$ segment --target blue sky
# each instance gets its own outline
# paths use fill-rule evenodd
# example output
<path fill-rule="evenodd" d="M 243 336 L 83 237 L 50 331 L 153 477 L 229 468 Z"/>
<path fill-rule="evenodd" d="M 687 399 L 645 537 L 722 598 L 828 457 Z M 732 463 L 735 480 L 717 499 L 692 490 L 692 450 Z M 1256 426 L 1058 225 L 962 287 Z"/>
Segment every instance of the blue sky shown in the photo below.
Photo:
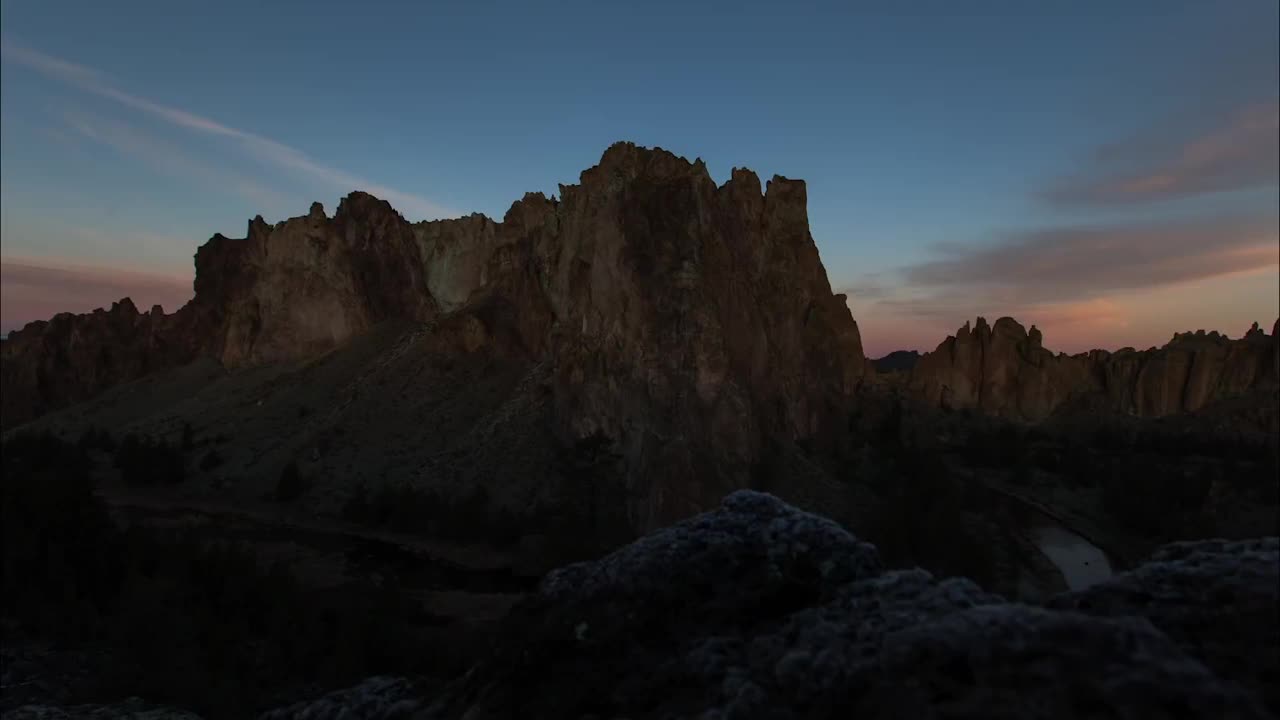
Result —
<path fill-rule="evenodd" d="M 1010 315 L 1045 328 L 1047 345 L 1065 350 L 1160 343 L 1191 321 L 1238 335 L 1251 320 L 1269 324 L 1280 311 L 1280 251 L 1276 235 L 1277 2 L 916 2 L 908 12 L 887 3 L 525 3 L 135 2 L 3 1 L 0 203 L 6 295 L 5 329 L 37 317 L 71 295 L 88 310 L 134 285 L 174 309 L 189 286 L 193 248 L 216 231 L 237 237 L 255 213 L 277 221 L 360 188 L 385 197 L 411 220 L 479 211 L 497 217 L 526 191 L 555 192 L 621 138 L 704 159 L 718 181 L 735 165 L 807 180 L 812 231 L 836 289 L 847 289 L 870 353 L 908 346 L 928 349 L 974 314 Z M 83 273 L 80 291 L 42 283 L 40 269 Z M 1047 264 L 1070 268 L 1070 278 L 1040 271 L 1022 282 L 1003 276 Z M 1214 302 L 1178 300 L 1193 291 L 1218 295 Z M 166 277 L 180 289 L 159 293 Z"/>

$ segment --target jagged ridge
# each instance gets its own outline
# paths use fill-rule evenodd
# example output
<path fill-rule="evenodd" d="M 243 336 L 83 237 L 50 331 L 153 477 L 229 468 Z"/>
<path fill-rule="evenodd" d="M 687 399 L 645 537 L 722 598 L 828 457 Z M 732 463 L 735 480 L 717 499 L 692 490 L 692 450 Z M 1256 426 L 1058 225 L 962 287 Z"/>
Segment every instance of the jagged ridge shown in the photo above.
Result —
<path fill-rule="evenodd" d="M 700 161 L 692 163 L 663 150 L 617 143 L 573 185 L 561 185 L 558 200 L 532 193 L 513 204 L 500 224 L 480 215 L 411 225 L 385 202 L 359 191 L 344 199 L 331 220 L 318 204 L 306 215 L 272 225 L 254 217 L 243 240 L 214 235 L 196 254 L 195 298 L 173 315 L 140 314 L 126 301 L 107 313 L 56 318 L 15 332 L 3 347 L 4 425 L 8 428 L 54 408 L 85 400 L 115 384 L 209 355 L 229 368 L 283 362 L 324 353 L 390 319 L 423 322 L 437 351 L 452 355 L 513 358 L 548 365 L 556 432 L 568 442 L 593 434 L 605 435 L 622 452 L 633 524 L 645 528 L 697 511 L 729 491 L 745 485 L 768 437 L 818 438 L 842 425 L 844 401 L 853 393 L 866 368 L 857 327 L 841 295 L 834 295 L 808 229 L 805 183 L 776 176 L 764 186 L 749 170 L 735 169 L 727 182 L 717 187 Z"/>
<path fill-rule="evenodd" d="M 992 414 L 1034 421 L 1042 420 L 1069 403 L 1082 403 L 1096 410 L 1148 417 L 1158 417 L 1199 410 L 1216 401 L 1280 385 L 1280 319 L 1269 337 L 1255 323 L 1243 337 L 1234 341 L 1216 332 L 1179 333 L 1166 346 L 1140 351 L 1128 347 L 1113 353 L 1099 350 L 1073 355 L 1055 354 L 1043 347 L 1042 333 L 1033 325 L 1029 331 L 1011 317 L 1001 317 L 993 326 L 980 316 L 972 328 L 968 322 L 953 336 L 949 336 L 932 352 L 922 356 L 910 374 L 909 386 L 913 394 L 930 405 L 954 409 L 971 408 Z"/>

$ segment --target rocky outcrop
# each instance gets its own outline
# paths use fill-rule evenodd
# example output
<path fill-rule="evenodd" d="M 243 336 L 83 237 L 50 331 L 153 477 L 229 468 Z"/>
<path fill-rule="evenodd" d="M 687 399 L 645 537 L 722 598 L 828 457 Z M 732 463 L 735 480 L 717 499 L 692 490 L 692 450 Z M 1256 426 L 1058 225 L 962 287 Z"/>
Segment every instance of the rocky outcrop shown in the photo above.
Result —
<path fill-rule="evenodd" d="M 1280 539 L 1273 537 L 1259 540 L 1239 541 L 1210 540 L 1176 543 L 1160 548 L 1144 566 L 1084 590 L 1065 594 L 1050 602 L 1050 607 L 1100 616 L 1130 615 L 1144 617 L 1171 638 L 1185 651 L 1198 658 L 1221 677 L 1231 677 L 1262 695 L 1272 712 L 1280 715 L 1280 624 L 1277 620 L 1277 596 L 1280 585 Z"/>
<path fill-rule="evenodd" d="M 1280 334 L 1268 336 L 1255 325 L 1240 339 L 1232 340 L 1215 332 L 1178 333 L 1166 346 L 1138 352 L 1129 347 L 1115 352 L 1097 351 L 1069 356 L 1046 351 L 1040 331 L 1033 326 L 1028 330 L 1011 318 L 1001 317 L 992 327 L 981 317 L 971 329 L 969 323 L 921 358 L 911 373 L 908 385 L 912 394 L 930 405 L 950 409 L 970 408 L 1000 416 L 1039 422 L 1064 407 L 1080 405 L 1096 410 L 1148 417 L 1157 417 L 1197 411 L 1217 401 L 1280 385 Z"/>
<path fill-rule="evenodd" d="M 88 704 L 69 706 L 26 705 L 5 713 L 6 720 L 201 720 L 200 716 L 176 708 L 154 705 L 137 698 L 132 698 L 122 702 L 108 705 L 96 705 Z"/>
<path fill-rule="evenodd" d="M 880 358 L 871 361 L 872 365 L 878 373 L 887 373 L 912 370 L 918 362 L 921 356 L 918 351 L 910 351 L 898 350 L 890 353 Z"/>
<path fill-rule="evenodd" d="M 415 683 L 403 678 L 379 676 L 369 678 L 355 686 L 332 692 L 313 700 L 299 702 L 289 706 L 269 711 L 261 715 L 259 720 L 344 720 L 351 719 L 408 720 L 425 705 L 421 689 Z"/>
<path fill-rule="evenodd" d="M 719 509 L 656 532 L 598 561 L 570 566 L 547 575 L 536 595 L 511 612 L 492 656 L 440 694 L 424 699 L 419 718 L 594 717 L 664 718 L 981 717 L 1268 718 L 1256 693 L 1263 690 L 1278 617 L 1257 611 L 1263 599 L 1277 600 L 1275 542 L 1217 546 L 1212 563 L 1175 546 L 1150 564 L 1090 592 L 1119 599 L 1090 606 L 1077 594 L 1065 596 L 1052 609 L 1010 604 L 963 579 L 938 579 L 921 570 L 885 570 L 874 548 L 825 519 L 799 511 L 767 495 L 744 490 L 727 498 Z M 1249 609 L 1254 635 L 1235 635 L 1215 594 L 1227 588 L 1244 589 L 1243 600 L 1224 600 Z M 324 700 L 315 703 L 316 717 L 336 717 Z M 281 717 L 312 717 L 305 702 Z M 1234 668 L 1256 663 L 1263 671 L 1237 673 Z M 413 703 L 397 693 L 400 708 Z"/>
<path fill-rule="evenodd" d="M 195 299 L 171 316 L 142 316 L 123 310 L 33 324 L 13 334 L 3 347 L 4 422 L 7 428 L 55 407 L 78 402 L 109 386 L 208 355 L 232 369 L 316 356 L 390 320 L 409 320 L 428 328 L 432 353 L 459 360 L 481 354 L 545 368 L 555 434 L 568 444 L 587 436 L 604 436 L 621 457 L 630 524 L 643 530 L 695 512 L 745 484 L 769 437 L 820 441 L 845 423 L 844 407 L 866 370 L 858 330 L 841 295 L 833 294 L 808 228 L 805 183 L 776 176 L 763 187 L 753 172 L 737 169 L 718 187 L 700 160 L 692 163 L 665 151 L 618 143 L 554 199 L 531 193 L 512 205 L 501 223 L 476 215 L 455 220 L 409 224 L 386 203 L 361 192 L 346 197 L 331 219 L 315 204 L 308 215 L 271 225 L 255 217 L 244 240 L 215 236 L 196 253 Z"/>
<path fill-rule="evenodd" d="M 562 718 L 957 718 L 1138 718 L 1264 720 L 1277 711 L 1275 642 L 1280 631 L 1280 540 L 1206 541 L 1165 546 L 1147 563 L 1089 589 L 1060 595 L 1043 607 L 1009 603 L 962 578 L 939 579 L 920 569 L 886 570 L 876 550 L 827 519 L 800 511 L 766 494 L 743 490 L 726 498 L 718 509 L 655 532 L 597 561 L 566 566 L 545 576 L 537 592 L 510 612 L 488 658 L 445 687 L 384 676 L 263 714 L 263 720 Z M 118 706 L 24 707 L 14 717 L 193 717 L 130 700 Z"/>
<path fill-rule="evenodd" d="M 59 314 L 50 320 L 31 323 L 21 330 L 13 332 L 0 346 L 0 423 L 7 428 L 29 419 L 46 409 L 74 404 L 83 401 L 124 380 L 136 378 L 158 370 L 187 362 L 194 358 L 199 343 L 183 329 L 184 315 L 164 315 L 159 306 L 141 314 L 130 299 L 126 298 L 106 309 L 83 315 Z"/>

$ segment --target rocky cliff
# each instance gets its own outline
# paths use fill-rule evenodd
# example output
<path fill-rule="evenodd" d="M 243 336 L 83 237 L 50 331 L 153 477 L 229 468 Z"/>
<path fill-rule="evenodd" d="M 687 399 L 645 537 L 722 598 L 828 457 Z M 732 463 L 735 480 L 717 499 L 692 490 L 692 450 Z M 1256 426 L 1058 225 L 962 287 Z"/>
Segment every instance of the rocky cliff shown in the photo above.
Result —
<path fill-rule="evenodd" d="M 877 373 L 889 373 L 903 371 L 909 371 L 915 367 L 921 356 L 918 351 L 910 351 L 898 350 L 879 358 L 870 361 Z"/>
<path fill-rule="evenodd" d="M 410 224 L 383 201 L 358 191 L 344 199 L 331 219 L 317 203 L 307 215 L 271 225 L 255 217 L 242 240 L 216 235 L 196 252 L 195 298 L 173 315 L 139 314 L 126 299 L 106 312 L 30 324 L 3 344 L 3 422 L 9 428 L 58 407 L 82 401 L 110 386 L 209 355 L 231 370 L 318 356 L 392 319 L 419 323 L 430 352 L 450 358 L 513 358 L 544 373 L 555 433 L 567 443 L 592 435 L 605 437 L 621 456 L 632 524 L 644 528 L 689 514 L 745 483 L 768 438 L 819 438 L 843 424 L 843 406 L 866 370 L 859 334 L 842 296 L 833 294 L 808 229 L 805 183 L 776 176 L 763 186 L 751 171 L 737 169 L 718 187 L 700 161 L 691 163 L 663 150 L 618 143 L 554 199 L 531 193 L 512 205 L 501 223 L 482 216 Z"/>
<path fill-rule="evenodd" d="M 1179 333 L 1165 346 L 1142 351 L 1126 348 L 1113 353 L 1099 350 L 1070 356 L 1045 349 L 1040 331 L 1033 326 L 1029 331 L 1010 317 L 1002 317 L 990 326 L 982 317 L 971 327 L 969 323 L 941 343 L 936 350 L 921 357 L 907 381 L 912 394 L 933 406 L 955 409 L 971 408 L 996 415 L 1033 421 L 1041 420 L 1068 406 L 1148 417 L 1158 417 L 1200 410 L 1213 402 L 1280 385 L 1280 320 L 1269 336 L 1255 324 L 1241 339 L 1232 340 L 1216 332 Z"/>

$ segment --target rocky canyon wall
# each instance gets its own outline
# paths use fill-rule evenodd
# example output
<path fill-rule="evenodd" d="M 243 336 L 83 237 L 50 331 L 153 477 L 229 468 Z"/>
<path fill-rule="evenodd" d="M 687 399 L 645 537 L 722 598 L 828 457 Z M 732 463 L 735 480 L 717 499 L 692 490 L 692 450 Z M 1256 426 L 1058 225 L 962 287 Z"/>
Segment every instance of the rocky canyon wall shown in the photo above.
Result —
<path fill-rule="evenodd" d="M 969 408 L 1000 416 L 1039 422 L 1070 403 L 1095 410 L 1147 417 L 1158 417 L 1199 410 L 1218 400 L 1280 386 L 1280 320 L 1269 336 L 1255 324 L 1241 339 L 1230 339 L 1216 332 L 1178 333 L 1166 346 L 1139 351 L 1127 347 L 1114 353 L 1097 350 L 1077 355 L 1055 354 L 1044 348 L 1041 332 L 1033 326 L 1029 331 L 1010 317 L 1002 317 L 991 326 L 981 317 L 972 327 L 967 324 L 918 361 L 907 381 L 912 394 L 932 406 L 954 409 Z"/>
<path fill-rule="evenodd" d="M 138 313 L 127 299 L 107 311 L 30 324 L 3 343 L 3 423 L 8 428 L 149 373 L 211 355 L 229 369 L 291 361 L 328 352 L 385 320 L 409 320 L 439 328 L 440 351 L 507 355 L 550 369 L 556 431 L 568 442 L 593 434 L 607 436 L 623 457 L 634 524 L 643 529 L 701 509 L 731 490 L 744 486 L 767 438 L 815 438 L 843 426 L 847 402 L 866 370 L 858 329 L 841 295 L 833 294 L 808 227 L 805 183 L 776 176 L 764 185 L 751 171 L 738 169 L 719 187 L 700 161 L 690 162 L 663 150 L 617 143 L 573 185 L 561 185 L 558 199 L 531 193 L 513 204 L 500 223 L 481 216 L 410 224 L 385 202 L 359 191 L 344 198 L 331 219 L 317 203 L 308 214 L 272 225 L 254 217 L 243 240 L 216 235 L 196 252 L 195 298 L 174 314 Z"/>

